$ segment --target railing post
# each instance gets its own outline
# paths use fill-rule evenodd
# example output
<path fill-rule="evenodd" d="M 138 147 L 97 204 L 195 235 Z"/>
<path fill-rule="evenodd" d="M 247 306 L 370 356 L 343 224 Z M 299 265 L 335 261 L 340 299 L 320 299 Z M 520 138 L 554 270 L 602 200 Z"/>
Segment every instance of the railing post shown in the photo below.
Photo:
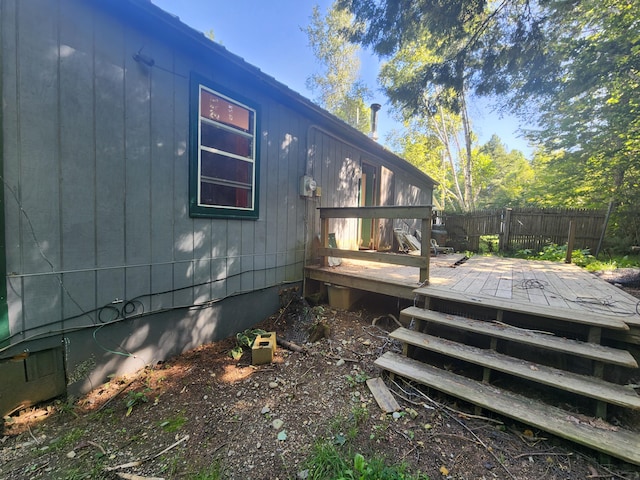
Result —
<path fill-rule="evenodd" d="M 574 245 L 575 240 L 576 228 L 576 223 L 574 220 L 570 220 L 569 225 L 569 229 L 566 255 L 565 259 L 565 263 L 570 264 L 572 261 L 572 253 Z"/>
<path fill-rule="evenodd" d="M 329 245 L 329 217 L 323 218 L 321 215 L 321 231 L 320 246 L 327 248 Z M 328 256 L 321 256 L 320 259 L 321 266 L 326 267 L 328 266 Z"/>
<path fill-rule="evenodd" d="M 425 266 L 420 268 L 420 275 L 419 282 L 427 286 L 429 282 L 430 251 L 431 245 L 431 237 L 432 207 L 428 207 L 428 218 L 423 218 L 421 222 L 421 256 L 425 258 Z"/>
<path fill-rule="evenodd" d="M 505 210 L 503 222 L 502 234 L 499 239 L 499 251 L 504 252 L 509 246 L 510 227 L 512 208 L 506 208 Z"/>

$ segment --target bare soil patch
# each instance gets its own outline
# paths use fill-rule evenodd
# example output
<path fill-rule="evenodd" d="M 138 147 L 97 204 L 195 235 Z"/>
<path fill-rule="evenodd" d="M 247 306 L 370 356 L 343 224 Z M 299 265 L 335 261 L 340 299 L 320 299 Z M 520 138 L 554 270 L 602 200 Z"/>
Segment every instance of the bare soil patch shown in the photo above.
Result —
<path fill-rule="evenodd" d="M 314 308 L 312 320 L 320 319 L 330 327 L 330 336 L 305 345 L 306 353 L 296 353 L 278 346 L 273 364 L 252 367 L 249 350 L 237 361 L 228 355 L 236 343 L 234 338 L 208 344 L 127 377 L 115 378 L 73 403 L 61 400 L 21 412 L 6 421 L 0 444 L 0 478 L 111 479 L 144 477 L 169 478 L 195 478 L 198 472 L 219 464 L 224 479 L 285 479 L 310 478 L 308 461 L 315 444 L 325 439 L 348 452 L 359 452 L 368 458 L 385 458 L 391 463 L 405 462 L 412 472 L 421 472 L 433 479 L 531 479 L 640 478 L 640 468 L 608 459 L 600 458 L 598 454 L 504 418 L 473 416 L 473 407 L 410 385 L 387 383 L 403 409 L 395 415 L 383 413 L 374 400 L 364 380 L 383 375 L 372 363 L 382 352 L 401 348 L 385 335 L 397 325 L 383 306 L 367 305 L 353 312 L 333 310 L 326 305 Z M 310 310 L 293 309 L 289 308 L 265 320 L 259 327 L 295 340 L 308 325 Z"/>

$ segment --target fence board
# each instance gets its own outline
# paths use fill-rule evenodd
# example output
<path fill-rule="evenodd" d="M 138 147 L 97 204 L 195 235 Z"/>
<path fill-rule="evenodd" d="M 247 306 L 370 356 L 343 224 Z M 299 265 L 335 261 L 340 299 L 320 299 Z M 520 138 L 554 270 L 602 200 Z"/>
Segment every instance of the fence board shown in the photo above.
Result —
<path fill-rule="evenodd" d="M 570 221 L 576 224 L 575 248 L 595 251 L 602 232 L 606 211 L 600 210 L 557 208 L 510 208 L 509 225 L 505 225 L 506 209 L 483 210 L 466 213 L 444 213 L 442 217 L 449 244 L 459 250 L 479 251 L 480 236 L 493 235 L 502 236 L 504 231 L 508 232 L 508 238 L 502 238 L 500 243 L 505 250 L 514 250 L 529 249 L 533 251 L 540 251 L 547 245 L 552 244 L 563 245 L 567 243 Z"/>

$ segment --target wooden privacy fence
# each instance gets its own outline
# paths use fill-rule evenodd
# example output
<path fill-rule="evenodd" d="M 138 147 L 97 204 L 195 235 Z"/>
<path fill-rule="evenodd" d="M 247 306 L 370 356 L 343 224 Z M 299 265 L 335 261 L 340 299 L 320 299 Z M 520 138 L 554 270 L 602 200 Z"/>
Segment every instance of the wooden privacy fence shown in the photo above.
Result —
<path fill-rule="evenodd" d="M 442 219 L 448 244 L 459 250 L 479 251 L 480 236 L 499 235 L 499 243 L 498 247 L 500 251 L 528 249 L 540 252 L 544 246 L 551 244 L 563 245 L 568 243 L 570 228 L 576 230 L 573 239 L 573 248 L 596 250 L 605 226 L 606 211 L 599 210 L 549 208 L 509 208 L 505 209 L 484 210 L 467 213 L 442 213 Z"/>

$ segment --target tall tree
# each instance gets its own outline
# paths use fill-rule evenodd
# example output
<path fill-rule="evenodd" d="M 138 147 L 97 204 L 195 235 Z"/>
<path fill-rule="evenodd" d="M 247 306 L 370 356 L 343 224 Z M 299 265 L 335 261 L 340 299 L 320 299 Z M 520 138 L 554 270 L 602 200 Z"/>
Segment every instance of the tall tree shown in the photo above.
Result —
<path fill-rule="evenodd" d="M 468 89 L 478 95 L 492 94 L 503 100 L 502 105 L 530 119 L 531 112 L 537 113 L 538 124 L 531 134 L 541 147 L 540 153 L 544 159 L 536 165 L 555 171 L 553 186 L 567 186 L 560 175 L 567 175 L 564 180 L 575 182 L 572 198 L 581 198 L 584 204 L 601 205 L 609 198 L 630 211 L 640 211 L 640 197 L 637 192 L 640 176 L 638 170 L 640 147 L 640 0 L 503 0 L 496 2 L 479 0 L 340 0 L 340 4 L 354 13 L 358 28 L 352 31 L 352 39 L 371 47 L 382 56 L 392 55 L 411 42 L 421 41 L 427 32 L 436 40 L 433 60 L 425 64 L 414 80 L 398 89 L 396 94 L 408 108 L 429 110 L 423 99 L 437 86 L 442 87 L 439 102 L 448 102 L 452 109 L 461 108 L 456 96 L 447 96 L 448 88 L 458 93 Z"/>
<path fill-rule="evenodd" d="M 534 169 L 522 152 L 515 150 L 508 151 L 498 136 L 493 135 L 489 141 L 478 149 L 476 167 L 483 170 L 475 176 L 482 180 L 477 183 L 476 198 L 476 205 L 480 208 L 489 208 L 514 207 L 526 205 L 530 198 L 529 193 L 534 180 Z"/>
<path fill-rule="evenodd" d="M 354 127 L 365 133 L 370 130 L 370 116 L 367 100 L 371 98 L 371 92 L 359 77 L 360 69 L 359 46 L 350 42 L 346 31 L 351 27 L 353 15 L 347 11 L 339 9 L 335 2 L 323 16 L 318 6 L 314 6 L 309 25 L 301 29 L 307 34 L 310 46 L 321 68 L 319 72 L 310 75 L 307 79 L 307 87 L 316 94 L 315 100 L 323 107 Z"/>
<path fill-rule="evenodd" d="M 403 95 L 419 78 L 423 67 L 439 58 L 437 41 L 425 31 L 421 41 L 411 42 L 399 49 L 389 61 L 382 68 L 379 77 L 385 92 L 408 125 L 431 131 L 442 147 L 442 154 L 452 172 L 462 172 L 462 189 L 456 174 L 451 192 L 460 210 L 467 211 L 474 208 L 473 181 L 473 135 L 467 107 L 465 88 L 459 91 L 435 85 L 424 91 L 422 96 L 418 101 L 419 105 L 407 103 Z M 457 112 L 451 110 L 451 102 L 458 104 Z M 441 101 L 444 97 L 451 101 Z"/>

